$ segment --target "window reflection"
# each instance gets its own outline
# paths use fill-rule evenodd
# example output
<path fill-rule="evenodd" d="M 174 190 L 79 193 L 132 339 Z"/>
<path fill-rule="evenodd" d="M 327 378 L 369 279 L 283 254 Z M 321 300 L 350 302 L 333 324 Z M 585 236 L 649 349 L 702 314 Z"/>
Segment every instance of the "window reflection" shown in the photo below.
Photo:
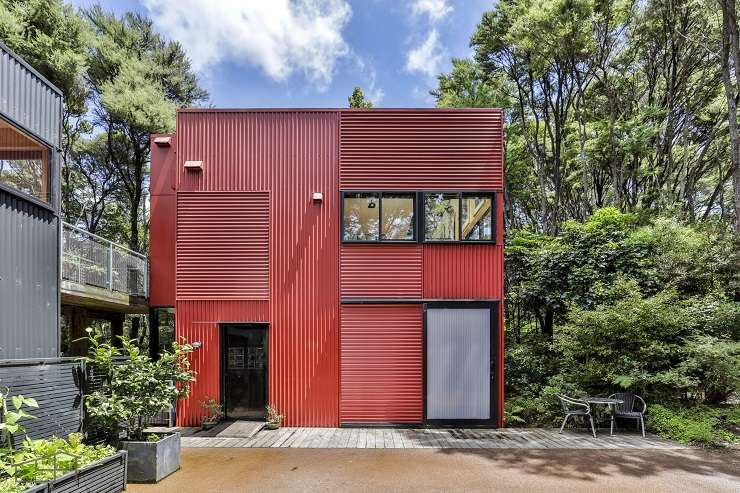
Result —
<path fill-rule="evenodd" d="M 32 138 L 21 132 L 5 120 L 0 119 L 0 183 L 25 193 L 45 202 L 50 202 L 49 176 L 49 149 L 45 146 L 38 143 Z"/>
<path fill-rule="evenodd" d="M 344 198 L 344 239 L 352 241 L 373 241 L 378 240 L 379 230 L 379 195 L 376 193 L 347 193 Z"/>
<path fill-rule="evenodd" d="M 382 197 L 382 239 L 389 240 L 414 240 L 414 194 L 406 194 L 384 193 Z"/>
<path fill-rule="evenodd" d="M 424 206 L 425 240 L 452 241 L 459 240 L 459 226 L 458 228 L 460 200 L 457 193 L 433 193 L 425 195 Z"/>
<path fill-rule="evenodd" d="M 492 240 L 492 201 L 491 196 L 481 196 L 464 194 L 462 200 L 462 236 L 464 240 Z"/>

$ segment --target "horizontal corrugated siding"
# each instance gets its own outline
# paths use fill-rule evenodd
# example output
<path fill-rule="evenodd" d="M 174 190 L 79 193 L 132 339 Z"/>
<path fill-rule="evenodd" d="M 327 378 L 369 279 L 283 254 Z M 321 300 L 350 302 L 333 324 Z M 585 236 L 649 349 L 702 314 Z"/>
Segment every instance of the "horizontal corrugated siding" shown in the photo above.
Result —
<path fill-rule="evenodd" d="M 59 147 L 62 110 L 62 95 L 51 88 L 51 86 L 8 51 L 0 43 L 0 114 L 6 115 L 27 129 L 33 132 L 53 146 Z"/>
<path fill-rule="evenodd" d="M 422 305 L 344 305 L 342 309 L 341 360 L 341 402 L 340 415 L 342 423 L 382 422 L 419 423 L 423 420 L 423 360 Z"/>
<path fill-rule="evenodd" d="M 341 298 L 354 297 L 383 297 L 418 298 L 422 297 L 422 248 L 419 244 L 403 245 L 350 245 L 344 244 L 341 249 Z"/>
<path fill-rule="evenodd" d="M 242 299 L 265 300 L 269 299 L 269 195 L 265 192 L 206 192 L 188 193 L 182 192 L 177 194 L 177 268 L 176 296 L 178 300 L 193 299 Z"/>
<path fill-rule="evenodd" d="M 0 359 L 50 358 L 58 356 L 58 329 L 59 307 L 58 295 L 59 283 L 58 219 L 52 212 L 0 190 Z"/>
<path fill-rule="evenodd" d="M 37 400 L 39 408 L 30 411 L 36 418 L 24 421 L 28 435 L 33 439 L 47 438 L 53 435 L 64 437 L 71 433 L 80 431 L 82 423 L 82 406 L 81 371 L 79 362 L 61 362 L 57 363 L 33 364 L 0 364 L 0 386 L 9 387 L 12 395 L 23 395 Z"/>
<path fill-rule="evenodd" d="M 416 110 L 347 111 L 341 113 L 341 138 L 340 189 L 398 190 L 439 189 L 447 190 L 466 189 L 503 189 L 503 114 L 501 109 L 442 111 Z"/>

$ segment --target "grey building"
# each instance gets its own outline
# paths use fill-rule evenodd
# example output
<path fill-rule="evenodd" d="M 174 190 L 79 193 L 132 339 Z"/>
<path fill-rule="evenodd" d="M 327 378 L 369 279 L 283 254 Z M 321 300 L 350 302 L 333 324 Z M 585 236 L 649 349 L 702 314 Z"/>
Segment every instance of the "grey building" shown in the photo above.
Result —
<path fill-rule="evenodd" d="M 60 207 L 59 154 L 63 101 L 61 92 L 23 60 L 0 42 L 0 360 L 51 358 L 59 356 L 60 256 Z"/>

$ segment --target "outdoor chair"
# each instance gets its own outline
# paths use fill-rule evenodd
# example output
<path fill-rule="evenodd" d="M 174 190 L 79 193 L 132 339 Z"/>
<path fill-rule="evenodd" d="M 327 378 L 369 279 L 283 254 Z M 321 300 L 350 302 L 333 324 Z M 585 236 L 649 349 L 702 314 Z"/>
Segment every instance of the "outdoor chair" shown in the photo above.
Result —
<path fill-rule="evenodd" d="M 558 433 L 562 433 L 564 427 L 571 416 L 581 416 L 585 419 L 588 418 L 594 438 L 596 438 L 596 434 L 594 422 L 591 412 L 591 407 L 586 401 L 561 395 L 557 395 L 565 414 L 565 417 Z"/>
<path fill-rule="evenodd" d="M 629 392 L 612 394 L 609 398 L 618 399 L 624 402 L 621 404 L 614 404 L 614 408 L 612 412 L 611 423 L 611 433 L 613 434 L 615 423 L 615 418 L 619 418 L 634 419 L 638 421 L 637 425 L 641 428 L 642 436 L 645 437 L 644 416 L 647 407 L 645 402 L 642 397 Z M 640 410 L 635 409 L 638 400 L 641 406 Z"/>

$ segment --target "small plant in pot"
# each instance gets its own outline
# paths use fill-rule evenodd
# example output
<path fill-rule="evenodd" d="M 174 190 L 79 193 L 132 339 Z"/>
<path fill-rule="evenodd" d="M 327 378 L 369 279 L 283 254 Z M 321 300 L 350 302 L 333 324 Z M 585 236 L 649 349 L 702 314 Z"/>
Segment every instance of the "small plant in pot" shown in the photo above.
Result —
<path fill-rule="evenodd" d="M 133 482 L 157 482 L 178 469 L 180 465 L 180 433 L 166 433 L 147 436 L 144 430 L 145 426 L 144 418 L 152 416 L 189 395 L 190 383 L 196 378 L 187 358 L 193 347 L 185 343 L 174 343 L 171 349 L 163 351 L 157 360 L 153 360 L 130 339 L 120 337 L 120 348 L 101 342 L 101 334 L 89 331 L 90 354 L 85 360 L 103 380 L 103 386 L 86 397 L 85 402 L 88 415 L 95 424 L 109 431 L 110 436 L 120 436 L 122 431 L 125 437 L 118 445 L 128 451 L 128 481 Z"/>
<path fill-rule="evenodd" d="M 212 428 L 220 422 L 224 415 L 221 405 L 214 399 L 207 396 L 200 402 L 201 407 L 205 409 L 205 413 L 202 417 L 201 426 L 204 431 Z"/>
<path fill-rule="evenodd" d="M 277 409 L 268 404 L 266 408 L 267 413 L 265 429 L 276 430 L 280 427 L 285 416 L 281 415 Z"/>

